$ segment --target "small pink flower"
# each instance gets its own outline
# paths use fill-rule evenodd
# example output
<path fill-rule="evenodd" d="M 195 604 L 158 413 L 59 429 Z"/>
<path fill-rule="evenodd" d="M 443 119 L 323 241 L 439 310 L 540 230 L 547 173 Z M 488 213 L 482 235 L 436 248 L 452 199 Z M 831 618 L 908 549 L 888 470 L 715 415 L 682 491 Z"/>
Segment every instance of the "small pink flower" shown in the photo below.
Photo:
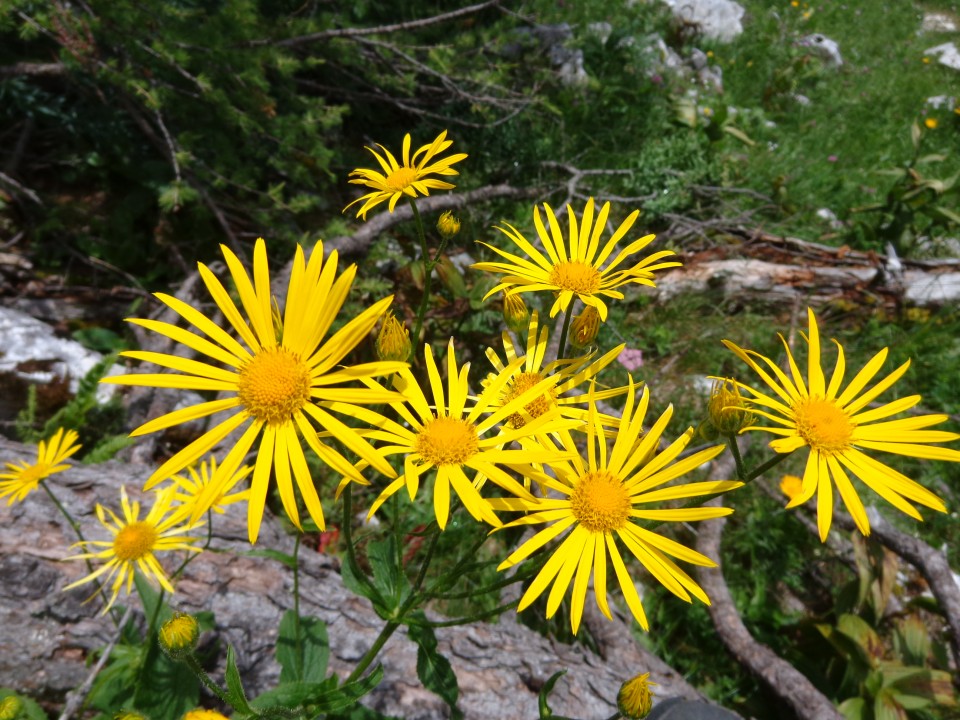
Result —
<path fill-rule="evenodd" d="M 838 161 L 838 156 L 832 154 L 827 157 L 828 162 L 835 163 Z"/>
<path fill-rule="evenodd" d="M 642 350 L 630 348 L 625 348 L 618 357 L 618 362 L 629 372 L 633 372 L 643 365 Z"/>

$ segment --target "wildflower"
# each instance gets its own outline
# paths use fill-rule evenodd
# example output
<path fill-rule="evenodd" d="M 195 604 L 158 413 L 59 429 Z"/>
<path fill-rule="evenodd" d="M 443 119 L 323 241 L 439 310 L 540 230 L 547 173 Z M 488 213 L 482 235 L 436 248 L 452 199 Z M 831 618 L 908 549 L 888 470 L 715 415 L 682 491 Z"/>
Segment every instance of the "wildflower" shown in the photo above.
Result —
<path fill-rule="evenodd" d="M 188 614 L 177 613 L 162 625 L 158 634 L 158 638 L 161 649 L 169 656 L 174 659 L 185 657 L 193 652 L 196 648 L 199 636 L 199 626 L 196 619 Z"/>
<path fill-rule="evenodd" d="M 392 311 L 388 311 L 384 316 L 376 342 L 376 350 L 378 358 L 382 361 L 406 361 L 410 356 L 412 348 L 408 330 L 402 321 L 396 318 Z"/>
<path fill-rule="evenodd" d="M 924 118 L 924 124 L 926 128 L 932 130 L 938 128 L 938 120 L 934 118 Z"/>
<path fill-rule="evenodd" d="M 642 350 L 634 348 L 625 347 L 616 360 L 629 372 L 632 373 L 639 369 L 643 364 L 643 357 Z"/>
<path fill-rule="evenodd" d="M 6 469 L 10 472 L 0 473 L 0 498 L 10 496 L 6 504 L 11 505 L 16 501 L 22 501 L 31 492 L 36 489 L 40 481 L 55 473 L 67 470 L 70 466 L 62 463 L 78 451 L 82 447 L 77 443 L 78 435 L 75 431 L 59 428 L 49 440 L 39 442 L 36 463 L 30 464 L 23 460 L 18 460 L 18 464 L 6 462 Z"/>
<path fill-rule="evenodd" d="M 422 146 L 410 157 L 411 136 L 406 134 L 403 141 L 402 164 L 398 163 L 393 154 L 381 145 L 377 145 L 384 155 L 367 146 L 384 172 L 362 168 L 352 170 L 350 183 L 367 186 L 375 190 L 348 204 L 343 211 L 357 203 L 363 203 L 356 216 L 365 219 L 367 212 L 382 202 L 389 200 L 389 210 L 391 214 L 402 195 L 415 198 L 419 195 L 428 196 L 430 189 L 453 189 L 456 185 L 427 176 L 432 175 L 450 176 L 460 174 L 450 166 L 468 157 L 462 153 L 435 160 L 435 156 L 445 151 L 452 145 L 452 141 L 446 139 L 447 132 L 443 131 L 431 144 Z"/>
<path fill-rule="evenodd" d="M 802 489 L 802 479 L 797 476 L 788 474 L 783 476 L 779 485 L 780 489 L 791 501 L 801 493 Z"/>
<path fill-rule="evenodd" d="M 323 530 L 323 512 L 301 445 L 301 437 L 326 465 L 358 482 L 366 482 L 349 460 L 321 440 L 311 420 L 380 472 L 395 478 L 396 472 L 353 430 L 326 410 L 328 401 L 338 401 L 347 415 L 359 404 L 377 404 L 396 399 L 398 395 L 379 389 L 338 387 L 368 377 L 387 375 L 406 365 L 398 362 L 377 362 L 341 367 L 342 360 L 366 337 L 393 299 L 380 300 L 351 320 L 324 342 L 324 337 L 341 309 L 357 269 L 353 264 L 336 278 L 337 254 L 334 250 L 324 262 L 322 243 L 317 243 L 307 260 L 298 245 L 287 290 L 285 311 L 279 338 L 272 319 L 270 283 L 265 244 L 261 238 L 255 245 L 252 281 L 233 252 L 221 246 L 247 318 L 242 314 L 217 277 L 202 263 L 199 272 L 214 300 L 240 341 L 192 306 L 161 292 L 156 297 L 195 327 L 199 334 L 155 320 L 133 319 L 129 321 L 167 337 L 212 360 L 213 364 L 176 355 L 127 350 L 122 355 L 176 370 L 180 374 L 137 374 L 104 378 L 109 383 L 215 391 L 224 396 L 179 410 L 149 421 L 130 433 L 135 437 L 224 411 L 230 415 L 166 461 L 147 481 L 146 490 L 192 464 L 234 431 L 244 429 L 197 500 L 191 518 L 195 520 L 212 505 L 256 441 L 260 438 L 248 504 L 248 533 L 251 544 L 257 540 L 272 469 L 284 509 L 297 528 L 300 524 L 291 475 L 295 480 L 310 516 Z"/>
<path fill-rule="evenodd" d="M 24 709 L 23 701 L 17 696 L 11 694 L 0 699 L 0 720 L 16 720 L 20 716 Z"/>
<path fill-rule="evenodd" d="M 580 314 L 574 317 L 570 327 L 570 339 L 573 346 L 581 349 L 590 346 L 594 341 L 598 335 L 601 322 L 599 314 L 596 308 L 592 306 L 585 306 Z"/>
<path fill-rule="evenodd" d="M 457 368 L 452 338 L 447 347 L 447 385 L 446 394 L 430 345 L 425 346 L 426 366 L 432 397 L 430 401 L 407 368 L 398 373 L 394 382 L 410 404 L 392 403 L 403 424 L 384 418 L 370 436 L 387 444 L 381 451 L 385 455 L 404 453 L 403 473 L 383 490 L 370 509 L 368 517 L 372 517 L 386 499 L 405 486 L 411 499 L 415 499 L 422 476 L 435 469 L 433 492 L 435 516 L 441 529 L 445 528 L 448 517 L 451 486 L 473 518 L 498 526 L 500 522 L 476 486 L 486 478 L 508 492 L 534 499 L 502 466 L 540 478 L 529 464 L 544 462 L 554 456 L 555 452 L 543 450 L 502 450 L 504 445 L 516 440 L 571 425 L 551 413 L 544 414 L 524 426 L 494 435 L 497 425 L 556 383 L 557 378 L 548 378 L 530 387 L 502 406 L 496 403 L 504 387 L 523 359 L 517 359 L 486 387 L 473 406 L 468 409 L 468 365 Z M 365 421 L 365 410 L 360 409 L 358 417 Z M 466 470 L 476 471 L 472 479 L 467 477 Z"/>
<path fill-rule="evenodd" d="M 923 58 L 922 56 L 922 62 L 925 64 L 930 64 L 931 61 L 929 57 L 924 56 Z"/>
<path fill-rule="evenodd" d="M 736 435 L 753 421 L 754 417 L 747 407 L 736 382 L 729 379 L 715 378 L 708 405 L 708 421 L 720 436 Z"/>
<path fill-rule="evenodd" d="M 724 340 L 724 344 L 753 369 L 774 394 L 770 395 L 744 385 L 752 397 L 753 412 L 776 423 L 777 427 L 752 426 L 744 429 L 769 432 L 780 437 L 769 444 L 777 453 L 789 453 L 804 447 L 809 449 L 801 490 L 785 507 L 790 508 L 806 503 L 816 492 L 818 500 L 818 525 L 821 541 L 825 542 L 831 527 L 834 483 L 858 528 L 866 536 L 870 531 L 869 522 L 862 503 L 847 475 L 848 470 L 896 508 L 917 520 L 923 518 L 908 500 L 945 513 L 946 509 L 940 498 L 914 481 L 862 451 L 873 450 L 932 460 L 960 461 L 960 451 L 929 445 L 959 439 L 956 433 L 924 429 L 946 421 L 947 415 L 921 415 L 877 422 L 913 407 L 921 401 L 920 395 L 911 395 L 879 406 L 865 409 L 874 399 L 894 384 L 909 369 L 909 360 L 868 390 L 863 390 L 877 374 L 888 353 L 886 348 L 877 353 L 854 377 L 841 393 L 845 370 L 843 347 L 835 341 L 839 355 L 828 385 L 822 368 L 820 335 L 814 312 L 808 308 L 809 332 L 807 336 L 808 354 L 806 380 L 784 339 L 791 377 L 787 376 L 773 360 Z M 772 374 L 757 361 L 763 361 Z"/>
<path fill-rule="evenodd" d="M 527 327 L 530 316 L 530 313 L 522 297 L 519 293 L 515 293 L 511 294 L 504 291 L 503 308 L 503 316 L 508 328 L 516 333 Z"/>
<path fill-rule="evenodd" d="M 594 397 L 590 403 L 586 459 L 581 454 L 570 433 L 560 433 L 561 449 L 571 454 L 572 461 L 550 461 L 557 478 L 548 477 L 544 483 L 554 494 L 532 502 L 524 498 L 494 498 L 489 501 L 495 510 L 523 511 L 527 514 L 504 527 L 550 523 L 506 558 L 497 569 L 512 567 L 555 538 L 567 533 L 520 599 L 518 611 L 525 609 L 552 584 L 546 607 L 546 617 L 553 617 L 572 580 L 571 631 L 578 632 L 592 571 L 595 598 L 600 611 L 612 619 L 606 596 L 607 560 L 608 554 L 627 605 L 644 630 L 649 626 L 637 591 L 618 550 L 617 538 L 668 590 L 689 603 L 692 595 L 709 605 L 708 596 L 668 555 L 700 566 L 716 566 L 708 557 L 641 526 L 635 521 L 687 522 L 729 515 L 733 509 L 721 507 L 646 509 L 645 504 L 725 492 L 743 485 L 736 481 L 709 481 L 661 487 L 722 453 L 723 445 L 708 447 L 674 463 L 692 438 L 692 429 L 658 453 L 659 440 L 672 414 L 671 405 L 645 433 L 641 433 L 649 403 L 649 391 L 645 386 L 640 401 L 635 405 L 632 380 L 613 448 L 608 448 L 606 434 L 598 418 Z M 539 436 L 544 448 L 553 444 L 549 437 Z"/>
<path fill-rule="evenodd" d="M 461 226 L 460 220 L 454 217 L 451 211 L 444 211 L 437 220 L 437 230 L 444 239 L 449 239 L 455 236 L 459 233 Z"/>
<path fill-rule="evenodd" d="M 653 693 L 649 688 L 658 684 L 649 680 L 650 672 L 638 675 L 623 683 L 618 693 L 617 702 L 618 709 L 621 715 L 628 720 L 641 720 L 647 716 L 652 708 Z"/>
<path fill-rule="evenodd" d="M 210 485 L 216 475 L 217 467 L 216 459 L 212 455 L 209 461 L 203 461 L 199 465 L 187 469 L 187 474 L 179 473 L 170 477 L 177 489 L 173 499 L 181 504 L 178 510 L 179 518 L 184 519 L 194 516 L 194 506 Z M 222 515 L 226 506 L 249 499 L 249 488 L 230 494 L 232 490 L 254 470 L 251 466 L 243 466 L 221 484 L 208 509 Z"/>
<path fill-rule="evenodd" d="M 479 270 L 502 274 L 501 282 L 488 292 L 485 299 L 502 290 L 510 292 L 554 291 L 556 298 L 549 315 L 554 318 L 560 310 L 566 311 L 575 296 L 586 305 L 596 307 L 603 322 L 607 319 L 607 308 L 602 298 L 623 299 L 623 294 L 617 288 L 633 283 L 654 287 L 654 271 L 681 265 L 677 261 L 659 262 L 664 258 L 675 254 L 671 251 L 659 251 L 626 268 L 620 267 L 629 257 L 638 253 L 655 238 L 652 234 L 632 242 L 610 259 L 619 242 L 629 232 L 639 215 L 639 211 L 632 212 L 600 250 L 600 236 L 607 223 L 611 203 L 605 203 L 594 221 L 595 201 L 591 197 L 585 206 L 582 219 L 578 222 L 572 208 L 567 206 L 569 222 L 569 243 L 564 237 L 557 219 L 549 205 L 544 205 L 549 231 L 543 224 L 539 207 L 534 207 L 534 222 L 546 256 L 509 223 L 497 228 L 518 246 L 528 258 L 524 258 L 482 242 L 508 262 L 478 262 L 472 266 Z"/>
<path fill-rule="evenodd" d="M 155 494 L 155 500 L 145 519 L 139 520 L 140 502 L 130 502 L 124 486 L 120 488 L 123 519 L 101 505 L 96 504 L 96 513 L 100 523 L 114 536 L 110 541 L 85 540 L 73 545 L 88 551 L 66 558 L 70 560 L 90 559 L 107 561 L 98 569 L 63 589 L 68 590 L 89 582 L 106 573 L 108 582 L 112 577 L 111 598 L 102 612 L 106 613 L 116 600 L 122 588 L 126 585 L 126 594 L 131 593 L 135 573 L 138 569 L 148 580 L 154 580 L 166 591 L 172 594 L 174 590 L 154 553 L 181 550 L 198 553 L 201 549 L 193 546 L 198 538 L 181 536 L 197 526 L 180 523 L 175 515 L 171 513 L 175 487 L 169 486 Z"/>
<path fill-rule="evenodd" d="M 199 708 L 186 712 L 181 720 L 229 720 L 227 717 L 217 711 L 200 708 Z"/>
<path fill-rule="evenodd" d="M 574 395 L 571 391 L 593 378 L 616 358 L 624 348 L 622 344 L 594 360 L 594 353 L 575 359 L 560 359 L 544 364 L 548 341 L 548 328 L 538 324 L 538 314 L 534 311 L 529 322 L 525 349 L 516 345 L 507 332 L 502 334 L 505 363 L 493 348 L 487 348 L 486 355 L 496 371 L 484 381 L 485 387 L 496 382 L 506 373 L 508 377 L 498 397 L 491 398 L 491 408 L 507 405 L 531 388 L 540 384 L 547 378 L 554 377 L 556 383 L 547 387 L 538 395 L 531 398 L 521 409 L 504 419 L 508 428 L 522 428 L 529 419 L 536 419 L 549 412 L 556 411 L 562 416 L 583 423 L 587 418 L 586 410 L 578 406 L 587 403 L 587 394 Z M 596 399 L 606 399 L 624 394 L 626 387 L 595 392 Z M 617 419 L 603 415 L 602 420 L 609 425 L 617 425 Z M 508 371 L 522 356 L 523 363 Z"/>

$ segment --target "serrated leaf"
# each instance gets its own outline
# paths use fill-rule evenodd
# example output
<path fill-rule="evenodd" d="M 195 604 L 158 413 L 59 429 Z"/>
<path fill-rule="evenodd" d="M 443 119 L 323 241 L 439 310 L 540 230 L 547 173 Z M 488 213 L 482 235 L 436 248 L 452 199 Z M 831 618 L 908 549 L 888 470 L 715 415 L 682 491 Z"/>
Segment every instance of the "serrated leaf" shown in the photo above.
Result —
<path fill-rule="evenodd" d="M 384 619 L 392 619 L 409 594 L 411 588 L 402 568 L 399 564 L 394 539 L 392 534 L 385 539 L 368 544 L 367 556 L 372 572 L 372 582 L 380 597 L 381 607 L 378 611 Z"/>
<path fill-rule="evenodd" d="M 417 664 L 417 671 L 418 677 L 423 685 L 443 699 L 450 708 L 453 717 L 463 717 L 457 706 L 459 695 L 459 688 L 456 676 L 448 659 L 437 651 L 437 641 L 433 630 L 429 625 L 411 624 L 408 628 L 408 637 L 418 645 Z M 426 619 L 421 613 L 417 613 L 422 619 Z"/>
<path fill-rule="evenodd" d="M 329 654 L 329 643 L 326 625 L 321 619 L 311 616 L 301 616 L 299 624 L 299 642 L 297 628 L 296 615 L 293 610 L 288 610 L 281 619 L 275 651 L 277 661 L 281 666 L 280 683 L 297 682 L 312 683 L 321 682 L 325 678 Z"/>
<path fill-rule="evenodd" d="M 377 665 L 371 673 L 362 679 L 336 687 L 336 677 L 332 676 L 322 683 L 293 683 L 282 685 L 275 689 L 261 694 L 251 704 L 259 710 L 267 710 L 273 707 L 291 708 L 302 707 L 305 715 L 311 718 L 321 714 L 337 712 L 349 708 L 378 685 L 383 677 L 382 665 Z"/>
<path fill-rule="evenodd" d="M 553 674 L 546 682 L 541 689 L 538 696 L 539 718 L 542 720 L 553 717 L 553 713 L 548 704 L 548 697 L 558 680 L 567 673 L 566 668 Z"/>
<path fill-rule="evenodd" d="M 227 664 L 225 675 L 228 691 L 228 699 L 231 706 L 239 712 L 245 715 L 255 715 L 255 712 L 248 702 L 243 688 L 242 683 L 236 663 L 235 652 L 232 645 L 228 645 L 226 662 Z"/>

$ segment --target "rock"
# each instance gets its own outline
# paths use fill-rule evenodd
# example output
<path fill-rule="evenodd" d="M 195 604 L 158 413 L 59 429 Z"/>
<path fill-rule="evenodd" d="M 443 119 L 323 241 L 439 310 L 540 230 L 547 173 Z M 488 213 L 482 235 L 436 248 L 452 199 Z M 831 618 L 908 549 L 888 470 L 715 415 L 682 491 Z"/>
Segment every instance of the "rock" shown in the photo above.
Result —
<path fill-rule="evenodd" d="M 955 32 L 959 29 L 956 18 L 947 13 L 937 12 L 925 13 L 922 20 L 921 32 Z"/>
<path fill-rule="evenodd" d="M 835 230 L 842 229 L 844 225 L 833 211 L 828 208 L 821 208 L 816 211 L 815 215 L 826 223 L 830 228 Z"/>
<path fill-rule="evenodd" d="M 739 716 L 726 709 L 697 701 L 690 701 L 679 698 L 674 698 L 658 704 L 647 717 L 647 720 L 739 720 Z"/>
<path fill-rule="evenodd" d="M 957 106 L 957 102 L 955 96 L 940 95 L 927 98 L 924 104 L 932 109 L 944 109 L 949 112 L 954 111 Z"/>
<path fill-rule="evenodd" d="M 589 35 L 598 39 L 602 45 L 606 44 L 613 32 L 613 26 L 608 22 L 600 21 L 587 24 L 587 30 Z"/>
<path fill-rule="evenodd" d="M 810 49 L 812 54 L 824 61 L 826 65 L 836 68 L 844 65 L 838 43 L 824 35 L 820 33 L 815 33 L 801 38 L 798 42 L 799 45 Z"/>
<path fill-rule="evenodd" d="M 675 18 L 684 23 L 697 26 L 704 38 L 721 42 L 730 42 L 744 32 L 741 22 L 745 12 L 744 8 L 732 0 L 663 0 L 671 9 Z"/>
<path fill-rule="evenodd" d="M 960 70 L 960 52 L 954 42 L 949 42 L 927 49 L 925 55 L 936 56 L 939 63 L 951 69 Z"/>

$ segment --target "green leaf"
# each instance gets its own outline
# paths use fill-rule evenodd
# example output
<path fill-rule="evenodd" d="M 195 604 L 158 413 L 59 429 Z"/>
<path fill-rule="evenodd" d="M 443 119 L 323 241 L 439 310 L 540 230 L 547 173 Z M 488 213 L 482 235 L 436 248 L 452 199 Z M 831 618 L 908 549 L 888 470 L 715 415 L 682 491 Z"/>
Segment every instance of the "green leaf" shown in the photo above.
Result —
<path fill-rule="evenodd" d="M 874 702 L 874 716 L 875 720 L 908 720 L 908 716 L 906 710 L 898 704 L 890 690 L 884 688 L 877 693 Z"/>
<path fill-rule="evenodd" d="M 867 703 L 865 699 L 858 697 L 847 699 L 840 704 L 837 709 L 843 716 L 845 720 L 870 720 L 870 716 Z"/>
<path fill-rule="evenodd" d="M 417 664 L 417 674 L 423 685 L 443 699 L 451 709 L 452 717 L 459 718 L 462 714 L 457 707 L 459 689 L 456 676 L 449 661 L 437 649 L 437 641 L 433 628 L 425 624 L 411 624 L 408 628 L 408 637 L 418 645 Z M 418 621 L 425 622 L 426 618 L 421 611 L 413 614 Z"/>
<path fill-rule="evenodd" d="M 152 720 L 180 720 L 186 712 L 196 707 L 199 703 L 199 681 L 190 669 L 184 664 L 172 660 L 157 650 L 154 643 L 153 651 L 147 653 L 146 665 L 140 672 L 141 684 L 133 700 L 134 706 Z"/>
<path fill-rule="evenodd" d="M 948 208 L 938 205 L 931 208 L 931 213 L 943 220 L 953 223 L 960 224 L 960 214 Z"/>
<path fill-rule="evenodd" d="M 242 683 L 236 664 L 235 652 L 232 645 L 228 645 L 227 654 L 227 666 L 225 674 L 225 678 L 228 690 L 228 700 L 232 707 L 244 715 L 257 715 L 248 702 L 243 688 Z"/>
<path fill-rule="evenodd" d="M 467 296 L 467 289 L 465 281 L 460 271 L 451 261 L 447 255 L 443 255 L 436 266 L 436 270 L 441 281 L 455 298 L 463 298 Z"/>
<path fill-rule="evenodd" d="M 333 676 L 320 683 L 288 683 L 260 695 L 251 703 L 256 709 L 265 711 L 274 707 L 280 707 L 291 709 L 298 707 L 303 708 L 307 717 L 314 717 L 319 714 L 336 712 L 349 708 L 378 685 L 383 677 L 382 665 L 378 665 L 366 678 L 336 687 L 337 678 Z"/>
<path fill-rule="evenodd" d="M 250 557 L 264 557 L 275 560 L 283 564 L 291 570 L 296 568 L 297 564 L 297 560 L 294 556 L 271 549 L 267 548 L 252 549 L 254 550 L 239 551 L 237 554 Z"/>
<path fill-rule="evenodd" d="M 558 680 L 568 672 L 564 669 L 555 673 L 549 678 L 541 689 L 538 699 L 539 709 L 539 716 L 541 720 L 553 717 L 553 713 L 548 704 L 547 700 L 555 685 Z"/>
<path fill-rule="evenodd" d="M 723 131 L 739 140 L 749 146 L 754 146 L 756 143 L 743 131 L 731 125 L 723 125 Z"/>
<path fill-rule="evenodd" d="M 367 555 L 373 575 L 372 582 L 380 597 L 380 607 L 377 612 L 385 619 L 394 619 L 399 608 L 407 598 L 411 588 L 398 559 L 394 539 L 392 535 L 384 539 L 370 544 L 367 550 Z M 377 600 L 370 598 L 376 606 Z"/>
<path fill-rule="evenodd" d="M 281 619 L 275 652 L 277 660 L 281 666 L 280 683 L 297 682 L 312 683 L 321 681 L 325 678 L 329 654 L 329 643 L 326 625 L 321 619 L 311 616 L 300 617 L 299 630 L 299 644 L 297 640 L 297 629 L 296 616 L 293 610 L 288 610 Z"/>
<path fill-rule="evenodd" d="M 138 570 L 134 577 L 134 583 L 141 600 L 146 617 L 150 618 L 156 614 L 156 628 L 158 628 L 165 622 L 172 617 L 173 611 L 166 603 L 162 603 L 161 594 Z"/>
<path fill-rule="evenodd" d="M 15 696 L 22 702 L 22 709 L 17 718 L 26 718 L 26 720 L 49 720 L 46 714 L 43 710 L 35 701 L 30 698 L 20 694 L 11 689 L 0 687 L 0 700 L 9 696 Z"/>

